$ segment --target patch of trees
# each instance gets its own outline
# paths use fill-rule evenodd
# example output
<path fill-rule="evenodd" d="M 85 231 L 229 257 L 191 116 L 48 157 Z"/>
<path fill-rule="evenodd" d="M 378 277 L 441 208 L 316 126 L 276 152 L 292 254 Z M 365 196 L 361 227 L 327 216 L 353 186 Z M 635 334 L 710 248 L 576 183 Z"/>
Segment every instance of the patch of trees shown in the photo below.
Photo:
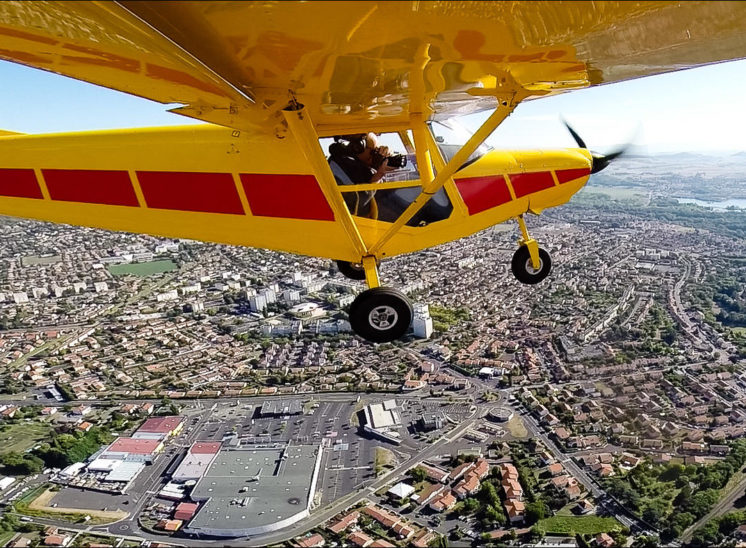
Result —
<path fill-rule="evenodd" d="M 104 444 L 110 443 L 113 437 L 106 428 L 93 427 L 89 431 L 84 433 L 79 431 L 71 434 L 64 433 L 60 434 L 54 434 L 50 442 L 43 443 L 33 451 L 33 455 L 41 459 L 46 466 L 51 467 L 62 468 L 74 463 L 83 461 L 95 452 Z"/>
<path fill-rule="evenodd" d="M 690 542 L 687 546 L 696 547 L 720 546 L 721 542 L 741 525 L 746 523 L 746 511 L 738 511 L 729 513 L 708 522 L 703 526 L 695 531 Z"/>
<path fill-rule="evenodd" d="M 673 464 L 665 465 L 641 465 L 632 470 L 625 478 L 610 478 L 605 483 L 607 492 L 617 498 L 628 508 L 639 515 L 646 521 L 661 530 L 661 540 L 666 543 L 681 535 L 685 529 L 709 512 L 720 497 L 720 491 L 728 482 L 735 472 L 742 468 L 746 462 L 746 440 L 742 439 L 734 442 L 731 446 L 731 451 L 726 458 L 711 465 L 703 466 Z M 713 531 L 706 530 L 707 535 Z"/>
<path fill-rule="evenodd" d="M 44 467 L 44 462 L 37 456 L 27 453 L 21 453 L 13 451 L 0 455 L 0 462 L 4 468 L 4 473 L 11 475 L 31 475 L 40 473 Z"/>
<path fill-rule="evenodd" d="M 451 309 L 434 305 L 429 306 L 429 312 L 433 322 L 433 329 L 436 331 L 446 331 L 453 325 L 462 321 L 467 321 L 471 319 L 471 315 L 468 309 L 461 307 L 455 309 Z"/>

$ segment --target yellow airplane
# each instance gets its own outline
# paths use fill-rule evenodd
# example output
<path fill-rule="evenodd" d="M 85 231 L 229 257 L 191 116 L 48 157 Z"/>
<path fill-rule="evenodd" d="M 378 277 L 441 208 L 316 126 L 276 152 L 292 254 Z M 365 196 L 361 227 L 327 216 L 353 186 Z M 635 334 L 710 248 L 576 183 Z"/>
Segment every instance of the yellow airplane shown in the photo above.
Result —
<path fill-rule="evenodd" d="M 171 111 L 210 123 L 202 126 L 35 135 L 0 133 L 0 214 L 63 223 L 280 250 L 336 260 L 344 274 L 366 280 L 369 289 L 359 295 L 349 309 L 353 331 L 372 342 L 392 341 L 406 333 L 413 311 L 405 295 L 379 284 L 378 265 L 382 259 L 438 245 L 515 218 L 523 234 L 512 262 L 513 273 L 525 284 L 544 280 L 551 267 L 550 257 L 529 235 L 523 216 L 565 203 L 616 155 L 594 156 L 575 133 L 577 149 L 478 152 L 481 145 L 520 102 L 576 89 L 746 57 L 746 2 L 476 2 L 444 1 L 370 2 L 163 2 L 159 1 L 33 2 L 0 2 L 0 58 L 177 106 Z M 370 132 L 398 134 L 417 167 L 401 180 L 364 184 L 338 184 L 319 139 Z M 437 128 L 460 115 L 492 110 L 482 126 L 463 143 L 445 143 Z M 354 216 L 345 204 L 345 193 L 374 191 L 379 213 L 384 199 L 389 202 L 389 216 Z"/>

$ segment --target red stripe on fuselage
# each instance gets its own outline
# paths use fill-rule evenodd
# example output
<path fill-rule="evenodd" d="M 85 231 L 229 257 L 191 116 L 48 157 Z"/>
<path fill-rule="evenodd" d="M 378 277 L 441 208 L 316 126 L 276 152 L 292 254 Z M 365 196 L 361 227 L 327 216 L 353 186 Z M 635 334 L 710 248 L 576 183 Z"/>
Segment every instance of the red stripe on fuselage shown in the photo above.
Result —
<path fill-rule="evenodd" d="M 168 172 L 146 171 L 138 171 L 137 175 L 147 206 L 151 208 L 185 211 L 245 215 L 243 207 L 231 174 L 226 173 Z"/>
<path fill-rule="evenodd" d="M 509 176 L 512 185 L 517 199 L 533 193 L 550 188 L 555 184 L 551 172 L 546 172 L 540 172 L 513 174 Z"/>
<path fill-rule="evenodd" d="M 458 179 L 454 180 L 458 190 L 467 206 L 470 216 L 486 210 L 508 202 L 512 199 L 507 185 L 503 176 L 485 176 L 483 177 L 477 177 Z"/>
<path fill-rule="evenodd" d="M 42 172 L 52 200 L 96 204 L 138 207 L 138 201 L 127 171 L 45 169 Z"/>
<path fill-rule="evenodd" d="M 556 170 L 557 178 L 560 184 L 563 184 L 589 175 L 591 171 L 590 168 L 581 168 L 579 169 L 574 169 Z"/>
<path fill-rule="evenodd" d="M 0 169 L 0 196 L 42 199 L 43 195 L 39 186 L 33 169 Z"/>
<path fill-rule="evenodd" d="M 240 178 L 253 215 L 260 216 L 299 219 L 333 221 L 334 215 L 315 177 L 311 175 L 249 174 L 240 174 Z"/>

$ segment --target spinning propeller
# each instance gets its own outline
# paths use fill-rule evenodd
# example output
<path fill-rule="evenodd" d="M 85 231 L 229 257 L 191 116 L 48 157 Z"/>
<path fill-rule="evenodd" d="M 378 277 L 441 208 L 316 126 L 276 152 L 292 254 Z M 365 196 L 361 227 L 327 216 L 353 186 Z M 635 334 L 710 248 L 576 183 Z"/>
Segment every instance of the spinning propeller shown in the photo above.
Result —
<path fill-rule="evenodd" d="M 621 156 L 628 150 L 630 144 L 628 143 L 618 150 L 608 154 L 603 155 L 590 151 L 593 160 L 591 174 L 594 174 L 606 168 L 612 161 Z M 563 120 L 564 124 L 572 136 L 579 147 L 589 150 L 583 139 L 579 135 L 567 122 Z"/>

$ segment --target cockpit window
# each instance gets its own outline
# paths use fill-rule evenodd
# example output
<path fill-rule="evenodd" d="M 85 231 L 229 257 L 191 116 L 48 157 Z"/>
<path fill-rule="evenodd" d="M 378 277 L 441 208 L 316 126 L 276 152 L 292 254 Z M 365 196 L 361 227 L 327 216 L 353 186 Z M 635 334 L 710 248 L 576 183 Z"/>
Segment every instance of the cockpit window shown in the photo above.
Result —
<path fill-rule="evenodd" d="M 473 133 L 467 129 L 456 119 L 451 119 L 447 120 L 430 122 L 430 129 L 446 162 L 450 161 L 458 151 L 471 137 Z M 458 169 L 462 169 L 474 162 L 493 148 L 483 143 L 468 158 Z"/>

